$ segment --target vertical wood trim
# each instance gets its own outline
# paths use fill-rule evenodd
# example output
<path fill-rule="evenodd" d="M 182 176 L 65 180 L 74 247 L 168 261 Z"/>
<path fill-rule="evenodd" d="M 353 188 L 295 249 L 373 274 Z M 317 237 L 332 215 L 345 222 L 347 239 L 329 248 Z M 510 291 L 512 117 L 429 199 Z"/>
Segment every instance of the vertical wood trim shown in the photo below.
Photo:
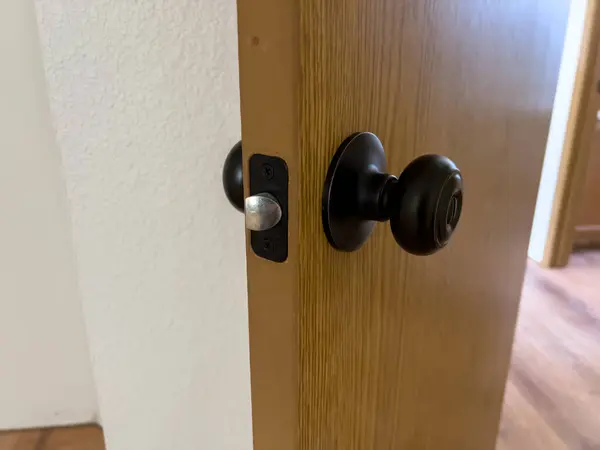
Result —
<path fill-rule="evenodd" d="M 600 71 L 600 61 L 598 55 L 600 36 L 600 0 L 589 0 L 587 8 L 581 52 L 576 77 L 570 116 L 568 122 L 565 140 L 551 216 L 548 237 L 541 266 L 560 267 L 567 264 L 572 250 L 575 230 L 575 218 L 579 199 L 583 191 L 587 164 L 590 153 L 590 143 L 595 124 L 597 104 L 594 100 L 596 85 Z"/>
<path fill-rule="evenodd" d="M 298 147 L 298 106 L 299 61 L 298 38 L 299 30 L 297 4 L 292 0 L 237 0 L 242 131 L 244 161 L 244 189 L 248 195 L 248 160 L 252 154 L 258 153 L 282 157 L 287 162 L 289 173 L 289 217 L 297 217 L 298 181 L 297 159 Z M 247 233 L 247 262 L 251 381 L 254 448 L 262 450 L 295 450 L 297 446 L 297 317 L 297 270 L 298 220 L 289 220 L 288 260 L 283 263 L 274 263 L 257 257 L 252 251 Z"/>

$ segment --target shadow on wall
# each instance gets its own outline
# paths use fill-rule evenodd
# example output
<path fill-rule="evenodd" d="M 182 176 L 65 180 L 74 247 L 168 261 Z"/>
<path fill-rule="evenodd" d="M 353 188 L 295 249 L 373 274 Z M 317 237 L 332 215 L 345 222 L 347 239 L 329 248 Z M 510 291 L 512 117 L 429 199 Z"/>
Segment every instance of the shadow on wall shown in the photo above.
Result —
<path fill-rule="evenodd" d="M 60 155 L 53 136 L 33 6 L 30 1 L 4 0 L 0 5 L 0 118 L 0 235 L 0 429 L 7 429 L 68 424 L 95 421 L 97 413 L 96 397 L 76 278 L 70 232 L 70 221 L 60 167 Z"/>

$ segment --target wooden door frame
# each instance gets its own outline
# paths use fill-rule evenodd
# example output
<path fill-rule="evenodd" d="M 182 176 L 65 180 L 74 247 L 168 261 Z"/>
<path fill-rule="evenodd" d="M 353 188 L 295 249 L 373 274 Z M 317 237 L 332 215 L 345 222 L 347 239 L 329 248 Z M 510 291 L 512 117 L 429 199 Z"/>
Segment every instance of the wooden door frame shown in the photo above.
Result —
<path fill-rule="evenodd" d="M 588 0 L 584 29 L 571 106 L 563 148 L 545 248 L 541 265 L 548 267 L 561 267 L 567 265 L 573 247 L 575 236 L 575 223 L 579 199 L 584 189 L 587 165 L 590 158 L 590 145 L 597 117 L 598 108 L 593 96 L 597 95 L 597 86 L 600 75 L 600 0 Z"/>

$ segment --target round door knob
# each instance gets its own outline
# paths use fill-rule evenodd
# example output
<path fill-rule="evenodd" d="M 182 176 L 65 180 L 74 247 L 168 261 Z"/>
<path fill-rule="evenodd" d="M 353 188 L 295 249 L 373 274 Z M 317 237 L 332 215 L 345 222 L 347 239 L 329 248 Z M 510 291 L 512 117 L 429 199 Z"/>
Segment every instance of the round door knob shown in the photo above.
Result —
<path fill-rule="evenodd" d="M 230 203 L 240 212 L 244 212 L 244 199 L 243 176 L 242 151 L 242 142 L 240 141 L 235 144 L 229 152 L 225 160 L 222 175 L 222 181 L 225 194 Z"/>
<path fill-rule="evenodd" d="M 347 138 L 338 149 L 329 167 L 323 192 L 322 215 L 324 230 L 329 242 L 334 248 L 344 251 L 355 251 L 364 244 L 372 232 L 376 222 L 390 221 L 392 233 L 397 243 L 407 252 L 417 255 L 429 255 L 445 247 L 449 241 L 460 219 L 463 199 L 463 183 L 460 171 L 450 159 L 439 155 L 424 155 L 413 160 L 398 178 L 386 173 L 386 161 L 383 146 L 375 134 L 363 132 L 354 134 Z"/>
<path fill-rule="evenodd" d="M 244 199 L 243 179 L 242 148 L 242 143 L 240 140 L 229 152 L 224 164 L 222 175 L 222 180 L 225 193 L 230 203 L 238 210 L 245 213 L 245 222 L 248 229 L 255 231 L 264 231 L 272 228 L 280 222 L 282 215 L 282 210 L 276 198 L 272 195 L 268 193 L 261 193 Z"/>
<path fill-rule="evenodd" d="M 281 219 L 282 215 L 282 210 L 278 202 L 275 197 L 267 193 L 262 193 L 257 195 L 249 197 L 245 199 L 245 218 L 246 228 L 256 231 L 262 231 L 270 229 L 277 225 Z"/>

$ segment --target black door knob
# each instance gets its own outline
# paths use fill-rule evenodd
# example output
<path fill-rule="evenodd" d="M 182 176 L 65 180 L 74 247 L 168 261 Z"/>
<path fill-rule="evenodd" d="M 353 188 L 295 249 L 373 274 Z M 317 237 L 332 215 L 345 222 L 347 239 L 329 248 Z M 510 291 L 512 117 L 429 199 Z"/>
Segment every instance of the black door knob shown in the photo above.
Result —
<path fill-rule="evenodd" d="M 377 221 L 390 221 L 392 232 L 398 244 L 407 252 L 417 255 L 429 255 L 445 247 L 449 241 L 460 219 L 463 199 L 463 183 L 460 171 L 450 159 L 439 155 L 424 155 L 413 160 L 398 177 L 386 173 L 386 160 L 383 147 L 379 139 L 372 133 L 361 132 L 349 136 L 339 147 L 330 164 L 324 187 L 322 205 L 322 219 L 325 233 L 330 244 L 340 251 L 354 251 L 361 247 L 369 237 Z"/>
<path fill-rule="evenodd" d="M 231 204 L 239 211 L 245 213 L 245 222 L 248 229 L 256 231 L 262 231 L 270 229 L 277 225 L 280 221 L 283 213 L 280 205 L 275 197 L 268 193 L 263 192 L 244 199 L 243 176 L 243 163 L 242 142 L 240 141 L 233 146 L 227 156 L 223 167 L 222 178 L 223 185 L 226 196 Z"/>
<path fill-rule="evenodd" d="M 235 144 L 229 152 L 225 160 L 222 175 L 223 186 L 226 196 L 229 201 L 238 211 L 243 212 L 244 210 L 244 198 L 242 152 L 242 142 L 240 141 Z"/>

